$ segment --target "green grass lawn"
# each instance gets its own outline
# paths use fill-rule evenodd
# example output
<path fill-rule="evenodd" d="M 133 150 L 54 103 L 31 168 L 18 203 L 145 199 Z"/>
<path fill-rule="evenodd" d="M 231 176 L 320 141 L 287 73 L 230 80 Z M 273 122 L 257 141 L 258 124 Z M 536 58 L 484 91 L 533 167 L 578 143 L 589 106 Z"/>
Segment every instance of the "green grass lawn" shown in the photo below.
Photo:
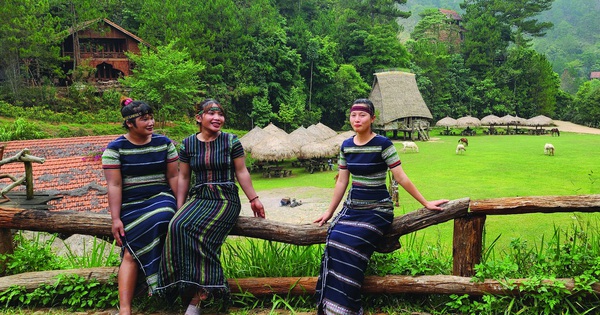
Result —
<path fill-rule="evenodd" d="M 469 138 L 469 145 L 465 154 L 457 155 L 455 151 L 459 136 L 436 136 L 437 140 L 418 142 L 419 153 L 402 152 L 402 144 L 396 143 L 404 169 L 427 199 L 456 199 L 468 197 L 473 200 L 505 197 L 600 194 L 600 164 L 597 159 L 600 154 L 600 136 L 563 132 L 560 137 L 520 135 L 475 136 Z M 574 224 L 597 223 L 600 214 L 568 213 L 552 214 L 501 215 L 488 216 L 486 223 L 486 240 L 488 244 L 500 235 L 497 249 L 503 249 L 514 237 L 537 243 L 541 241 L 542 236 L 549 237 L 554 231 L 554 226 L 568 228 Z M 264 179 L 260 174 L 253 174 L 254 185 L 258 191 L 283 187 L 301 187 L 308 186 L 332 188 L 334 184 L 333 177 L 334 172 L 316 172 L 310 175 L 302 169 L 294 169 L 294 176 L 287 178 Z M 451 251 L 452 233 L 452 221 L 417 232 L 419 237 L 424 237 L 426 241 L 442 245 L 444 250 Z M 400 194 L 400 206 L 396 211 L 398 215 L 413 211 L 422 207 L 401 189 Z M 556 147 L 555 157 L 544 155 L 544 144 L 550 142 Z"/>

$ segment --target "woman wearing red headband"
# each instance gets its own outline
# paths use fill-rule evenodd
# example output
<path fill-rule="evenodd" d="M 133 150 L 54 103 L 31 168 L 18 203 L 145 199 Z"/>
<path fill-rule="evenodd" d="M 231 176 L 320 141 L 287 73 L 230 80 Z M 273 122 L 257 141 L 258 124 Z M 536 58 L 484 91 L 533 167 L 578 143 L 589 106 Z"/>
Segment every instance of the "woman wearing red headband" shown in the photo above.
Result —
<path fill-rule="evenodd" d="M 344 141 L 341 146 L 338 164 L 339 170 L 332 200 L 326 212 L 314 221 L 321 226 L 331 218 L 345 194 L 352 174 L 351 188 L 342 209 L 334 219 L 328 231 L 316 293 L 318 304 L 318 314 L 363 314 L 360 292 L 368 262 L 376 246 L 391 225 L 394 215 L 394 206 L 386 185 L 386 171 L 391 170 L 394 178 L 408 193 L 429 210 L 443 210 L 440 206 L 449 200 L 427 201 L 403 171 L 399 157 L 393 144 L 389 139 L 373 132 L 371 127 L 375 119 L 374 106 L 369 99 L 359 99 L 353 102 L 350 113 L 350 123 L 356 135 Z"/>

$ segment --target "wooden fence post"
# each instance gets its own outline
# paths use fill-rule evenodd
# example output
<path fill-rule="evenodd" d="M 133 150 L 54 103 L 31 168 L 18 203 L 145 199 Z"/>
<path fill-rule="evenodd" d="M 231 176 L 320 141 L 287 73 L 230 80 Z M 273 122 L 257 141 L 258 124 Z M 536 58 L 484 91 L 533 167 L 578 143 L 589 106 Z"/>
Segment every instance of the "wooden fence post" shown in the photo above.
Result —
<path fill-rule="evenodd" d="M 13 241 L 11 229 L 4 228 L 0 228 L 0 254 L 13 254 L 13 248 L 12 244 Z M 3 274 L 5 270 L 5 262 L 0 260 L 0 274 Z M 5 146 L 0 144 L 0 160 L 2 160 L 4 152 Z"/>
<path fill-rule="evenodd" d="M 457 218 L 454 221 L 453 248 L 453 275 L 457 276 L 470 277 L 474 275 L 474 266 L 481 262 L 483 235 L 483 231 L 486 219 L 486 215 L 472 215 L 470 214 L 463 217 Z"/>

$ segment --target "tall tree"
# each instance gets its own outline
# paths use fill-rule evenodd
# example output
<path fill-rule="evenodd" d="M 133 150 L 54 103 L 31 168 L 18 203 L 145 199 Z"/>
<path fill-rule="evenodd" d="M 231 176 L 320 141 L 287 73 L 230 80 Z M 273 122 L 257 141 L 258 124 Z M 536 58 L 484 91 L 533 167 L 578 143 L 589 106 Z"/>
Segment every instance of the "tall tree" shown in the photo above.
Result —
<path fill-rule="evenodd" d="M 137 66 L 133 69 L 134 75 L 125 77 L 121 81 L 125 86 L 131 88 L 131 96 L 148 101 L 156 110 L 157 121 L 164 122 L 177 116 L 193 113 L 192 105 L 197 98 L 200 87 L 199 74 L 205 66 L 192 60 L 189 52 L 185 49 L 178 50 L 174 41 L 164 46 L 158 46 L 155 50 L 142 47 L 141 55 L 129 54 L 127 55 Z"/>
<path fill-rule="evenodd" d="M 56 75 L 60 65 L 59 44 L 66 32 L 62 31 L 59 24 L 60 20 L 49 13 L 50 5 L 49 1 L 25 0 L 5 0 L 0 7 L 0 69 L 5 80 L 5 84 L 12 95 L 13 101 L 25 86 L 40 86 L 44 81 L 48 81 Z"/>
<path fill-rule="evenodd" d="M 577 114 L 574 118 L 575 122 L 584 124 L 596 128 L 600 127 L 600 80 L 590 80 L 583 84 L 578 91 L 574 100 L 574 107 Z"/>

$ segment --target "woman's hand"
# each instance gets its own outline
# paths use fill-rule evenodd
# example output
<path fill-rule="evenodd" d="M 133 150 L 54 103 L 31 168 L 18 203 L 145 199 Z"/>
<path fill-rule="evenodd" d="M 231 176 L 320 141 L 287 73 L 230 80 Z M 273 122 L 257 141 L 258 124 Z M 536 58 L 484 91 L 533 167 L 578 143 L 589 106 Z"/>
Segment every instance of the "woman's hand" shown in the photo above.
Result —
<path fill-rule="evenodd" d="M 254 218 L 255 217 L 265 218 L 264 206 L 258 198 L 255 198 L 250 202 L 251 208 L 254 214 Z"/>
<path fill-rule="evenodd" d="M 447 199 L 441 199 L 439 200 L 429 201 L 424 205 L 427 209 L 432 210 L 436 210 L 440 211 L 444 209 L 439 206 L 446 203 L 450 201 Z"/>
<path fill-rule="evenodd" d="M 324 225 L 322 224 L 326 224 L 329 219 L 333 216 L 333 212 L 327 211 L 324 213 L 318 218 L 314 221 L 312 222 L 314 223 L 318 223 L 320 227 Z"/>
<path fill-rule="evenodd" d="M 119 219 L 114 219 L 112 222 L 112 228 L 111 228 L 113 236 L 115 240 L 117 245 L 121 247 L 123 244 L 121 237 L 125 236 L 124 226 L 121 220 Z"/>

